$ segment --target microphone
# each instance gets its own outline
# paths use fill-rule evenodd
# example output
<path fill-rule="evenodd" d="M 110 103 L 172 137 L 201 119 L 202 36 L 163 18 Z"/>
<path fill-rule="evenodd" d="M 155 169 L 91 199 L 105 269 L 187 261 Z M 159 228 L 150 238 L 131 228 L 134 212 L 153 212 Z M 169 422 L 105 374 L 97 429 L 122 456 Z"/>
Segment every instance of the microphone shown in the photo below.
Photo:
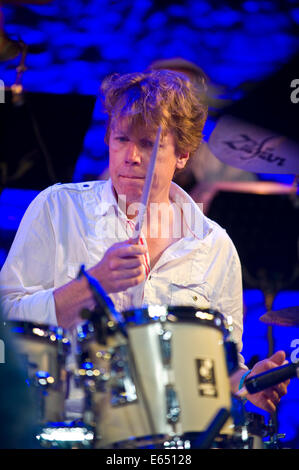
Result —
<path fill-rule="evenodd" d="M 241 390 L 235 394 L 240 397 L 244 397 L 249 394 L 253 394 L 278 384 L 292 378 L 297 377 L 299 378 L 299 362 L 284 365 L 256 375 L 249 378 L 245 380 L 244 385 Z"/>

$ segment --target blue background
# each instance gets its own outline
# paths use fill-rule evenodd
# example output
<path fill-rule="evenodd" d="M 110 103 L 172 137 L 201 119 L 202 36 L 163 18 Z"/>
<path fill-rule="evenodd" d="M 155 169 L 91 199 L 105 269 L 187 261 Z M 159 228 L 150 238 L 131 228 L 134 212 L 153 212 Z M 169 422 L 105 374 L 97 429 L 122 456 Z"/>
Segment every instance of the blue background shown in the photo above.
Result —
<path fill-rule="evenodd" d="M 207 1 L 187 0 L 183 1 L 125 0 L 55 0 L 46 5 L 34 6 L 3 6 L 6 33 L 15 39 L 20 38 L 30 46 L 26 63 L 28 68 L 23 77 L 23 84 L 26 91 L 68 94 L 72 93 L 96 95 L 102 78 L 109 73 L 144 70 L 153 60 L 179 56 L 195 62 L 202 67 L 219 90 L 219 99 L 238 100 L 244 96 L 248 84 L 257 83 L 270 76 L 291 58 L 298 50 L 299 4 L 295 1 Z M 100 173 L 107 166 L 107 152 L 103 140 L 103 116 L 98 102 L 94 108 L 93 118 L 77 160 L 73 177 L 74 181 L 84 180 L 87 175 Z M 261 359 L 266 357 L 268 348 L 266 327 L 258 318 L 266 311 L 263 294 L 256 290 L 245 290 L 244 295 L 245 314 L 244 355 L 247 362 L 256 354 Z M 30 190 L 11 190 L 4 190 L 0 198 L 0 228 L 6 233 L 14 233 L 27 205 L 38 192 Z M 299 448 L 299 390 L 298 381 L 292 380 L 288 395 L 283 399 L 279 408 L 279 431 L 286 433 L 285 445 Z M 298 328 L 273 327 L 275 349 L 285 349 L 288 355 L 292 352 L 291 341 L 299 337 Z M 8 87 L 14 83 L 18 58 L 4 63 L 0 63 L 0 77 Z M 299 304 L 299 292 L 280 292 L 275 301 L 275 309 Z M 264 179 L 292 182 L 289 176 L 259 175 Z M 0 250 L 0 266 L 4 262 L 8 248 L 4 245 Z M 209 121 L 205 130 L 208 137 L 210 125 Z"/>

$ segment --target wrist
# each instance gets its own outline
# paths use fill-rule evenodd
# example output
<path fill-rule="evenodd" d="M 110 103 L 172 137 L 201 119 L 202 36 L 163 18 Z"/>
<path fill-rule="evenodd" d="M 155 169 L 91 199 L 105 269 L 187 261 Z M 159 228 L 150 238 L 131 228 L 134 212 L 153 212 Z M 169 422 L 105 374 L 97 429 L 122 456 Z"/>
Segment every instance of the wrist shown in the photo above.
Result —
<path fill-rule="evenodd" d="M 243 387 L 245 381 L 248 376 L 252 371 L 251 369 L 250 369 L 246 371 L 242 376 L 240 380 L 238 390 L 241 390 Z"/>

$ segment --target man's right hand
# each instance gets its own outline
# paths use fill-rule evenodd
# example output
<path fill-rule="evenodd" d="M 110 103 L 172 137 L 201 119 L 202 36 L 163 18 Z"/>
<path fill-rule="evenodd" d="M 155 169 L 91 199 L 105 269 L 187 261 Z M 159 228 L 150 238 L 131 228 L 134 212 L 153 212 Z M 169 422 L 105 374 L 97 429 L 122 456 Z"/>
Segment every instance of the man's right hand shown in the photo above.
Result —
<path fill-rule="evenodd" d="M 131 287 L 135 286 L 144 281 L 145 277 L 144 265 L 143 260 L 143 256 L 146 252 L 146 248 L 144 246 L 137 244 L 133 244 L 131 240 L 129 240 L 124 242 L 116 243 L 109 248 L 100 262 L 92 268 L 88 270 L 89 274 L 97 279 L 107 294 L 123 291 Z"/>

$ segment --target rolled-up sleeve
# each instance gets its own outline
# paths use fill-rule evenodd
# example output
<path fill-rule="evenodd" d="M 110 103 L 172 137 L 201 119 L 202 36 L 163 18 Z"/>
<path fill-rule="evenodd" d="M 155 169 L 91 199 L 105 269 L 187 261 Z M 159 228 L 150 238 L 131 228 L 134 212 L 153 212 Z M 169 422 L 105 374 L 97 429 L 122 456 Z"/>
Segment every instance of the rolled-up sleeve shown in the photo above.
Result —
<path fill-rule="evenodd" d="M 226 271 L 221 291 L 218 294 L 219 301 L 221 305 L 222 310 L 226 317 L 230 317 L 232 320 L 232 338 L 237 346 L 239 357 L 239 366 L 245 369 L 244 359 L 241 353 L 243 346 L 242 338 L 243 332 L 243 298 L 242 275 L 241 265 L 238 254 L 235 247 L 231 241 L 230 246 L 229 254 L 226 265 Z"/>
<path fill-rule="evenodd" d="M 50 210 L 48 203 L 48 196 L 51 191 L 50 187 L 38 195 L 28 208 L 22 220 L 11 248 L 0 274 L 0 297 L 4 316 L 8 319 L 28 321 L 32 321 L 55 325 L 57 324 L 53 292 L 54 288 L 54 271 L 56 250 L 55 245 L 55 234 L 52 226 Z"/>

